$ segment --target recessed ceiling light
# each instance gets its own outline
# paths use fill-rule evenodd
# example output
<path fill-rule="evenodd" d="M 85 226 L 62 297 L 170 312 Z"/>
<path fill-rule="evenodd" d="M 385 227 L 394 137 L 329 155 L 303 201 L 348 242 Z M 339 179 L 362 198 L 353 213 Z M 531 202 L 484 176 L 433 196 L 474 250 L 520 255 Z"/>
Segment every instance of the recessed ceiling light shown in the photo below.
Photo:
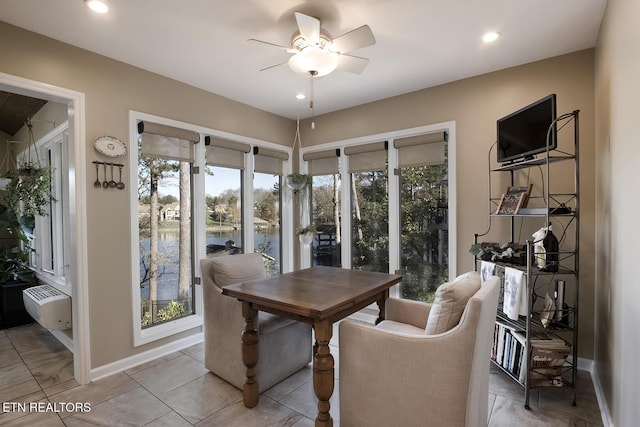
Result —
<path fill-rule="evenodd" d="M 107 5 L 103 2 L 99 0 L 85 0 L 85 4 L 92 10 L 98 13 L 102 14 L 107 13 L 109 9 Z"/>
<path fill-rule="evenodd" d="M 299 93 L 295 96 L 297 97 L 295 98 L 301 100 L 306 98 L 306 97 L 303 93 Z"/>
<path fill-rule="evenodd" d="M 500 37 L 500 33 L 498 32 L 489 32 L 485 34 L 484 34 L 482 38 L 483 42 L 488 43 L 492 42 L 496 40 Z"/>

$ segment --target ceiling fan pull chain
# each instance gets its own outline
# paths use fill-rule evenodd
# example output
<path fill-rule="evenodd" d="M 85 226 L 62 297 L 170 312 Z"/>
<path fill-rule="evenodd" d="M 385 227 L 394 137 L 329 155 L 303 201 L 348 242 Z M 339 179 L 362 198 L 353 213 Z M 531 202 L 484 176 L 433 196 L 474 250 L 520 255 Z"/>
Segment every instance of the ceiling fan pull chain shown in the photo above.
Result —
<path fill-rule="evenodd" d="M 313 80 L 314 76 L 318 74 L 317 71 L 311 70 L 310 72 L 309 70 L 310 82 L 310 101 L 309 103 L 311 111 L 311 130 L 315 129 L 314 112 L 314 90 Z"/>

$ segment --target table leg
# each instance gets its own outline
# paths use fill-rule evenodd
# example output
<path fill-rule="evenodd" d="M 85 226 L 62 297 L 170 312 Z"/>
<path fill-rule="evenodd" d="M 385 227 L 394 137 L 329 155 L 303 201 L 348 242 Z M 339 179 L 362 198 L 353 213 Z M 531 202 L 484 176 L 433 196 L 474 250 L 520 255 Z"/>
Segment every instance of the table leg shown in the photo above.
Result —
<path fill-rule="evenodd" d="M 243 388 L 243 398 L 245 407 L 252 408 L 258 404 L 259 389 L 256 374 L 255 366 L 257 365 L 259 354 L 259 338 L 257 328 L 257 323 L 258 311 L 251 306 L 249 302 L 242 302 L 242 313 L 246 323 L 244 331 L 242 333 L 242 354 L 243 362 L 246 367 L 246 374 L 247 378 Z"/>
<path fill-rule="evenodd" d="M 333 420 L 330 414 L 330 404 L 329 400 L 333 393 L 334 385 L 334 358 L 330 353 L 329 344 L 332 334 L 332 322 L 326 319 L 315 322 L 314 326 L 316 341 L 316 345 L 314 345 L 313 376 L 314 391 L 318 399 L 318 414 L 315 420 L 315 427 L 333 427 Z"/>
<path fill-rule="evenodd" d="M 386 301 L 389 297 L 389 291 L 390 290 L 386 289 L 381 297 L 377 300 L 377 304 L 379 308 L 379 315 L 375 322 L 376 325 L 385 319 L 386 315 L 385 311 L 386 309 Z"/>

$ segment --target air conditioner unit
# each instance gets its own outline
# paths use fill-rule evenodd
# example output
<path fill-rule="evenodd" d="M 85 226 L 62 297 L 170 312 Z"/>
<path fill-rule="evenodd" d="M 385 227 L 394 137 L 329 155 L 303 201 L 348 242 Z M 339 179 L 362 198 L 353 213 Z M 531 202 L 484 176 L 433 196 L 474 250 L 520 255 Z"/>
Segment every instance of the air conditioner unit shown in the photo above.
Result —
<path fill-rule="evenodd" d="M 71 301 L 70 297 L 52 286 L 48 285 L 43 285 L 28 288 L 23 291 L 23 300 L 26 311 L 39 323 L 45 328 L 57 330 L 68 329 L 72 327 L 71 310 Z"/>

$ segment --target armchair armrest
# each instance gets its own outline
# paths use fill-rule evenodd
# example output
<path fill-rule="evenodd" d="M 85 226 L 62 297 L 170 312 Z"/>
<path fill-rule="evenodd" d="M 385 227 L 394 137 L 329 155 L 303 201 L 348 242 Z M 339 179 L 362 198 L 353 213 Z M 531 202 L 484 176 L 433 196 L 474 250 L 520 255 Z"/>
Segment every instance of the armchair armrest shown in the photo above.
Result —
<path fill-rule="evenodd" d="M 388 298 L 385 305 L 386 319 L 401 323 L 409 324 L 418 328 L 425 329 L 431 307 L 431 304 L 411 300 L 394 298 Z"/>

